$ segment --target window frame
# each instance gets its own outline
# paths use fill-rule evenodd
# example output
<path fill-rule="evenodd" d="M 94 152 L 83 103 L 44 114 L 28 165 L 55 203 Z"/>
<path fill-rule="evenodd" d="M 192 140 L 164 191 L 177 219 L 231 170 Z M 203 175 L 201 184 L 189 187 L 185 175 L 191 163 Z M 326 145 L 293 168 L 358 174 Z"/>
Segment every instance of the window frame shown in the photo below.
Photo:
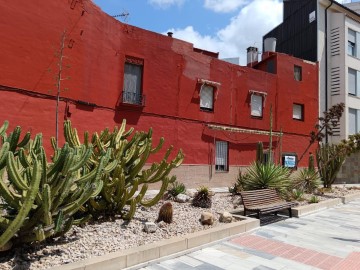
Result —
<path fill-rule="evenodd" d="M 348 28 L 348 39 L 347 45 L 348 43 L 347 50 L 347 55 L 354 57 L 357 57 L 356 46 L 357 48 L 356 42 L 357 44 L 356 36 L 357 32 L 354 30 L 350 28 Z M 353 32 L 353 34 L 349 34 Z M 352 36 L 353 38 L 353 39 L 351 38 Z"/>
<path fill-rule="evenodd" d="M 215 163 L 214 161 L 215 167 L 215 172 L 228 172 L 229 170 L 229 142 L 220 140 L 216 140 L 215 143 Z M 218 156 L 218 144 L 220 149 L 220 144 L 226 145 L 226 150 L 225 148 L 226 153 L 222 156 Z M 218 164 L 218 159 L 220 159 L 220 158 L 224 159 L 224 162 L 222 162 L 226 164 Z M 223 148 L 222 151 L 224 151 Z M 222 152 L 221 154 L 223 154 Z"/>
<path fill-rule="evenodd" d="M 302 81 L 302 66 L 296 65 L 294 65 L 294 80 L 297 81 Z M 297 75 L 298 74 L 300 75 Z"/>
<path fill-rule="evenodd" d="M 359 132 L 359 115 L 358 115 L 359 113 L 357 109 L 352 108 L 348 108 L 348 130 L 347 130 L 349 135 L 351 135 L 355 134 Z M 351 114 L 355 116 L 354 131 L 354 133 L 351 133 L 350 128 L 350 116 Z M 350 113 L 351 111 L 355 113 Z"/>
<path fill-rule="evenodd" d="M 200 99 L 200 110 L 209 112 L 213 112 L 214 110 L 214 101 L 215 97 L 214 93 L 216 89 L 217 88 L 212 85 L 208 84 L 205 83 L 200 86 L 200 91 L 199 95 Z M 212 94 L 211 103 L 211 108 L 203 106 L 202 105 L 202 98 L 204 94 L 205 90 L 204 87 L 205 87 L 212 90 L 211 96 Z"/>
<path fill-rule="evenodd" d="M 355 69 L 348 67 L 348 87 L 347 91 L 349 95 L 353 96 L 357 96 L 357 91 L 358 93 L 357 88 L 358 82 L 357 75 L 358 71 Z M 355 89 L 351 89 L 350 86 L 351 85 L 350 82 L 350 74 L 353 74 L 354 78 L 354 83 L 353 88 Z M 350 90 L 353 90 L 353 92 L 350 92 Z M 352 71 L 353 71 L 353 72 L 349 72 Z M 352 73 L 354 72 L 354 74 Z"/>
<path fill-rule="evenodd" d="M 123 89 L 122 96 L 122 103 L 125 104 L 133 105 L 138 106 L 144 106 L 144 102 L 145 100 L 143 94 L 143 88 L 144 66 L 144 60 L 139 58 L 130 56 L 126 56 L 125 58 L 124 67 Z M 127 73 L 128 68 L 139 69 L 138 72 L 137 72 L 140 78 L 137 78 L 136 86 L 135 92 L 128 90 L 130 89 L 125 89 L 127 84 L 127 75 L 132 75 L 129 73 Z"/>
<path fill-rule="evenodd" d="M 250 103 L 250 113 L 251 117 L 261 119 L 263 118 L 264 100 L 264 96 L 261 94 L 256 93 L 258 92 L 253 92 L 252 94 L 251 92 Z M 261 105 L 260 109 L 261 109 L 260 115 L 253 114 L 253 111 L 256 111 L 253 108 L 254 105 L 255 107 L 255 103 L 253 106 L 253 101 L 256 102 L 252 99 L 256 96 L 261 98 Z"/>
<path fill-rule="evenodd" d="M 293 103 L 293 112 L 292 119 L 298 121 L 304 121 L 304 104 L 297 103 Z M 299 106 L 301 109 L 301 117 L 299 118 L 295 118 L 294 115 L 294 110 L 295 106 Z"/>

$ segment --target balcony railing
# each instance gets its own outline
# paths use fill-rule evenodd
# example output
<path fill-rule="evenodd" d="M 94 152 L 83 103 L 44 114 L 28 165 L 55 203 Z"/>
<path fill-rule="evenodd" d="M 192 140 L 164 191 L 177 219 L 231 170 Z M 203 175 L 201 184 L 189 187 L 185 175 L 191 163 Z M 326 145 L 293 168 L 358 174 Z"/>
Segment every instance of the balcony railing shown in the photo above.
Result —
<path fill-rule="evenodd" d="M 122 102 L 127 104 L 131 104 L 143 106 L 145 105 L 145 96 L 142 95 L 138 93 L 129 92 L 127 91 L 123 91 L 122 96 Z"/>

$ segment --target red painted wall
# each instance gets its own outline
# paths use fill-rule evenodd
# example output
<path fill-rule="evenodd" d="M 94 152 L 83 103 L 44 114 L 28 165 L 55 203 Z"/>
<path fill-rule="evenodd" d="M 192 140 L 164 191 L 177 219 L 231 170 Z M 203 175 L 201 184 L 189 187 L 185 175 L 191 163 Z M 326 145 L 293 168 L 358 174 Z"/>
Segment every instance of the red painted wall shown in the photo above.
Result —
<path fill-rule="evenodd" d="M 195 51 L 192 44 L 173 38 L 121 23 L 103 12 L 90 1 L 71 0 L 47 1 L 35 6 L 27 0 L 0 1 L 0 27 L 1 31 L 0 54 L 0 120 L 9 120 L 12 127 L 19 124 L 26 130 L 31 129 L 34 133 L 43 132 L 48 152 L 50 150 L 48 140 L 55 135 L 55 100 L 38 96 L 43 93 L 47 97 L 56 95 L 55 76 L 58 69 L 58 55 L 62 34 L 66 29 L 64 52 L 64 71 L 62 84 L 60 118 L 68 117 L 81 133 L 85 130 L 97 131 L 120 124 L 123 118 L 127 119 L 128 124 L 141 131 L 153 126 L 155 139 L 165 136 L 166 145 L 174 144 L 175 149 L 182 148 L 186 155 L 185 164 L 213 164 L 214 138 L 229 141 L 229 165 L 247 165 L 254 159 L 256 141 L 268 142 L 268 136 L 244 134 L 210 130 L 204 126 L 208 123 L 268 131 L 270 123 L 269 118 L 271 103 L 273 108 L 274 132 L 282 129 L 285 133 L 282 144 L 283 151 L 301 154 L 308 144 L 308 135 L 315 123 L 318 115 L 317 66 L 283 54 L 275 54 L 270 58 L 275 60 L 276 74 L 266 73 L 266 60 L 252 68 L 234 65 Z M 145 107 L 124 106 L 121 102 L 125 56 L 137 57 L 144 60 L 143 93 L 146 97 Z M 198 78 L 219 82 L 221 86 L 217 91 L 213 112 L 202 112 L 199 107 L 199 89 Z M 263 118 L 255 119 L 250 116 L 250 89 L 267 93 Z M 305 121 L 292 120 L 292 103 L 305 104 Z M 300 83 L 294 80 L 293 71 L 294 64 L 303 67 L 303 79 Z M 97 104 L 93 107 L 79 104 L 77 100 Z M 34 92 L 31 96 L 19 89 Z M 274 146 L 278 146 L 277 141 L 274 137 Z M 301 166 L 308 162 L 305 158 Z"/>

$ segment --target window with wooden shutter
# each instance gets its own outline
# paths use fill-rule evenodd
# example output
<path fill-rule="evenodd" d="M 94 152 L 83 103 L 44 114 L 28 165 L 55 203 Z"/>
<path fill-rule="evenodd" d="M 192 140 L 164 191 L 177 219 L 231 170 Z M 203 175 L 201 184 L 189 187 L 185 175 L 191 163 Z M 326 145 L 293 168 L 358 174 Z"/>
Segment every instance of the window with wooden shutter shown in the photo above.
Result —
<path fill-rule="evenodd" d="M 300 120 L 304 120 L 303 109 L 303 105 L 301 104 L 293 104 L 293 119 Z"/>
<path fill-rule="evenodd" d="M 263 97 L 262 95 L 252 94 L 251 97 L 251 116 L 260 117 L 264 116 L 263 115 Z"/>
<path fill-rule="evenodd" d="M 212 86 L 204 84 L 204 85 L 201 86 L 200 93 L 200 108 L 205 110 L 209 110 L 212 111 L 213 109 L 214 92 L 214 88 Z"/>

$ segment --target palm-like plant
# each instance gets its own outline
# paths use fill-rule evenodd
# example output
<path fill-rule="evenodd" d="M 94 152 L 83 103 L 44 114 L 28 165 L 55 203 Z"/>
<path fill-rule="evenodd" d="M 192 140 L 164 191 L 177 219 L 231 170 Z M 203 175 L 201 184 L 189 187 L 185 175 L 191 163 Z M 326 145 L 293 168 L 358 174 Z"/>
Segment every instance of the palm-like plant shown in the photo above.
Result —
<path fill-rule="evenodd" d="M 293 180 L 292 184 L 295 189 L 299 189 L 304 191 L 308 193 L 313 193 L 322 183 L 321 179 L 318 172 L 314 170 L 305 168 L 305 169 L 297 171 L 293 176 Z"/>
<path fill-rule="evenodd" d="M 276 189 L 280 193 L 284 193 L 290 184 L 289 175 L 290 177 L 290 170 L 285 167 L 271 163 L 267 163 L 263 164 L 258 162 L 254 162 L 247 170 L 247 176 L 244 180 L 243 186 L 245 190 L 252 190 L 270 188 Z"/>

